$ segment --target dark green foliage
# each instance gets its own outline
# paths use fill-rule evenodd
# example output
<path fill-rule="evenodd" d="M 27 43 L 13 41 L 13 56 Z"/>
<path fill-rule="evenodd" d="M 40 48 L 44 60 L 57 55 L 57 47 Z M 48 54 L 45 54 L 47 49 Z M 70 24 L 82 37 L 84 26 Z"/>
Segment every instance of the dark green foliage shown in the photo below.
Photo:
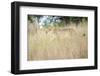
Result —
<path fill-rule="evenodd" d="M 33 22 L 32 17 L 33 16 L 28 15 L 28 21 Z"/>
<path fill-rule="evenodd" d="M 66 26 L 71 23 L 77 24 L 76 25 L 77 27 L 79 23 L 83 21 L 87 21 L 89 19 L 86 17 L 81 17 L 67 16 L 51 16 L 37 15 L 28 15 L 28 20 L 31 22 L 35 22 L 36 20 L 36 22 L 44 27 L 48 27 L 48 26 L 52 25 L 56 27 L 57 26 L 61 26 L 59 27 L 64 26 Z"/>

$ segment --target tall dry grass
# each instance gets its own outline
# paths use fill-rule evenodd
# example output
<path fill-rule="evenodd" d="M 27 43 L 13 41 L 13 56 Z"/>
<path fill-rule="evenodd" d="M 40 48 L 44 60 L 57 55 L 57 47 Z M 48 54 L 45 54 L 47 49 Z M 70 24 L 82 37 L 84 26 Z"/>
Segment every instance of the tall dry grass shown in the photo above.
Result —
<path fill-rule="evenodd" d="M 87 28 L 87 24 L 80 23 L 77 27 L 72 23 L 73 24 L 71 24 L 67 27 L 61 27 L 53 28 L 55 27 L 49 28 L 37 29 L 37 30 L 34 28 L 32 28 L 33 26 L 29 24 L 28 25 L 28 60 L 46 60 L 61 59 L 74 59 L 87 58 L 88 56 L 88 45 L 87 40 L 88 40 L 87 36 L 88 38 L 87 30 L 88 32 Z"/>

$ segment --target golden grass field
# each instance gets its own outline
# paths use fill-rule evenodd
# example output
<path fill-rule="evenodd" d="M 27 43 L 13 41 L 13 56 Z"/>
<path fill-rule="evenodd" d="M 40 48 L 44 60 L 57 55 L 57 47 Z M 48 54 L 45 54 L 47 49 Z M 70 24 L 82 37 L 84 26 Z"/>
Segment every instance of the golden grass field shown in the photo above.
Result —
<path fill-rule="evenodd" d="M 64 59 L 77 59 L 88 58 L 88 32 L 87 23 L 80 23 L 79 26 L 76 27 L 75 24 L 70 24 L 69 26 L 65 27 L 55 27 L 57 28 L 52 27 L 50 28 L 36 29 L 31 25 L 33 24 L 28 24 L 28 59 L 29 61 L 34 60 L 47 60 Z"/>

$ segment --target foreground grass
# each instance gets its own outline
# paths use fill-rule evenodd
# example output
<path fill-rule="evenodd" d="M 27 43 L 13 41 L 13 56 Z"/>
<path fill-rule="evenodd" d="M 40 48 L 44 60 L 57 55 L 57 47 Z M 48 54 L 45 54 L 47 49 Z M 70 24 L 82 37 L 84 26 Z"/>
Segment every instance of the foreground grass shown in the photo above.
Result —
<path fill-rule="evenodd" d="M 35 32 L 33 28 L 29 28 L 28 31 L 29 29 L 28 34 L 28 60 L 46 60 L 61 59 L 74 59 L 87 58 L 88 56 L 88 51 L 87 46 L 88 48 L 87 38 L 88 40 L 87 35 L 87 26 L 84 25 L 86 24 L 79 23 L 81 24 L 77 27 L 73 24 L 72 23 L 69 27 L 55 28 L 57 29 L 53 28 L 49 29 L 49 28 L 42 29 L 38 29 L 36 33 L 36 30 Z"/>

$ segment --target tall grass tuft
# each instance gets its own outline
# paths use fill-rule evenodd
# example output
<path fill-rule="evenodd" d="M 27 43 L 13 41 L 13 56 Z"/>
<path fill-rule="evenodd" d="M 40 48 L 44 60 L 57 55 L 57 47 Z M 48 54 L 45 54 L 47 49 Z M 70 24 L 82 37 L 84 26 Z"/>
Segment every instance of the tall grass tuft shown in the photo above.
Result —
<path fill-rule="evenodd" d="M 63 59 L 77 59 L 88 58 L 88 32 L 87 27 L 85 22 L 85 24 L 81 23 L 77 26 L 74 26 L 76 25 L 72 23 L 70 24 L 65 27 L 58 27 L 54 28 L 56 27 L 45 28 L 39 29 L 41 28 L 36 29 L 31 26 L 33 26 L 32 24 L 28 24 L 28 59 L 29 61 L 34 60 L 46 60 Z"/>

